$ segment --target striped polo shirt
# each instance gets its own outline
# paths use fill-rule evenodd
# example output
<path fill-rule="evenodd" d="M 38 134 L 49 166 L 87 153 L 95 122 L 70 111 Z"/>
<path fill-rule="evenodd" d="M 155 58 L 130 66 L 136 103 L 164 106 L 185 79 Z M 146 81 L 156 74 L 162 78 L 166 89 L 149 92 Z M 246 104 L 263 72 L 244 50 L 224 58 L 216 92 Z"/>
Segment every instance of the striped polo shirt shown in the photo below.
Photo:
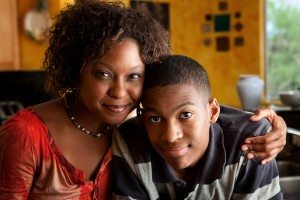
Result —
<path fill-rule="evenodd" d="M 241 150 L 241 146 L 245 138 L 253 135 L 257 136 L 267 132 L 270 127 L 269 122 L 265 119 L 255 122 L 250 121 L 251 114 L 234 108 L 221 106 L 221 112 L 218 121 L 210 126 L 210 139 L 208 147 L 204 155 L 192 169 L 187 169 L 195 178 L 186 182 L 177 177 L 173 170 L 153 148 L 147 136 L 146 131 L 138 118 L 134 118 L 126 122 L 119 127 L 119 132 L 114 135 L 113 144 L 113 162 L 112 164 L 114 177 L 113 184 L 114 199 L 204 199 L 202 200 L 213 199 L 282 199 L 282 194 L 280 190 L 278 171 L 275 159 L 274 160 L 262 166 L 258 160 L 248 160 L 245 155 Z"/>

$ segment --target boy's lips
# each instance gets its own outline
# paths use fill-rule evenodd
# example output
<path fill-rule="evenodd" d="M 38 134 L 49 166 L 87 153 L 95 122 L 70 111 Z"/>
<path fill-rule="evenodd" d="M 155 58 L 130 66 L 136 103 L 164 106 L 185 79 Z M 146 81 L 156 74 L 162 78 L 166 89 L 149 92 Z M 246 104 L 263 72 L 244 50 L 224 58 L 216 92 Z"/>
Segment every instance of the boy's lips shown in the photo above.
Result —
<path fill-rule="evenodd" d="M 118 113 L 120 113 L 124 111 L 129 105 L 130 104 L 125 104 L 127 105 L 102 105 L 111 112 Z"/>
<path fill-rule="evenodd" d="M 171 157 L 171 158 L 184 156 L 184 155 L 189 149 L 189 147 L 187 146 L 164 146 L 162 147 L 161 147 L 163 154 L 167 157 Z"/>

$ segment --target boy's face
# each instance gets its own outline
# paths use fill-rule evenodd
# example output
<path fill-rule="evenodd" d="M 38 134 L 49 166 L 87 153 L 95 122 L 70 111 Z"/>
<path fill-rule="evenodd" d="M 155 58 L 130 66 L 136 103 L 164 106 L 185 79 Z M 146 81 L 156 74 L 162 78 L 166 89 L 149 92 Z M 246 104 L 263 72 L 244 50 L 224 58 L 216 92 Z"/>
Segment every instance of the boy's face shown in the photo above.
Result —
<path fill-rule="evenodd" d="M 192 85 L 186 84 L 184 85 L 171 85 L 163 87 L 155 87 L 146 91 L 143 97 L 143 102 L 142 102 L 144 110 L 142 118 L 148 133 L 149 139 L 156 150 L 177 172 L 181 173 L 185 168 L 192 167 L 198 162 L 203 155 L 208 145 L 209 139 L 209 125 L 217 120 L 220 108 L 216 100 L 215 99 L 205 103 L 200 91 Z"/>

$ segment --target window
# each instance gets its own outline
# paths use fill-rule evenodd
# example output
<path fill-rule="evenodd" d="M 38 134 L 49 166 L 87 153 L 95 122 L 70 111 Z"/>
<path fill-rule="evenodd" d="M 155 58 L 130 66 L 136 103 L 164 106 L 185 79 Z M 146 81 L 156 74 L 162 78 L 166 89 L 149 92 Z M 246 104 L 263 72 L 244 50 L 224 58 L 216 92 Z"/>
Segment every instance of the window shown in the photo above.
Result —
<path fill-rule="evenodd" d="M 300 0 L 266 0 L 266 44 L 267 66 L 266 71 L 267 77 L 267 97 L 269 100 L 278 99 L 278 95 L 281 91 L 294 90 L 300 89 Z"/>

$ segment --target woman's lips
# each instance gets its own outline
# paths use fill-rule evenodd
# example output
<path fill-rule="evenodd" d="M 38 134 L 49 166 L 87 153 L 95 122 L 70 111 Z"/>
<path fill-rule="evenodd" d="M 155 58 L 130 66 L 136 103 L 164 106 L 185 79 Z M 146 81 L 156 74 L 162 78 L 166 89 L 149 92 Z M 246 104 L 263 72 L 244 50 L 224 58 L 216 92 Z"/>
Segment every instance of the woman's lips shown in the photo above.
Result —
<path fill-rule="evenodd" d="M 110 111 L 116 113 L 120 113 L 124 111 L 129 105 L 104 105 L 104 107 L 108 109 Z"/>
<path fill-rule="evenodd" d="M 167 146 L 160 148 L 163 150 L 163 154 L 167 157 L 172 157 L 172 158 L 176 157 L 180 157 L 182 156 L 188 151 L 189 147 L 187 146 L 170 146 L 166 147 Z"/>

